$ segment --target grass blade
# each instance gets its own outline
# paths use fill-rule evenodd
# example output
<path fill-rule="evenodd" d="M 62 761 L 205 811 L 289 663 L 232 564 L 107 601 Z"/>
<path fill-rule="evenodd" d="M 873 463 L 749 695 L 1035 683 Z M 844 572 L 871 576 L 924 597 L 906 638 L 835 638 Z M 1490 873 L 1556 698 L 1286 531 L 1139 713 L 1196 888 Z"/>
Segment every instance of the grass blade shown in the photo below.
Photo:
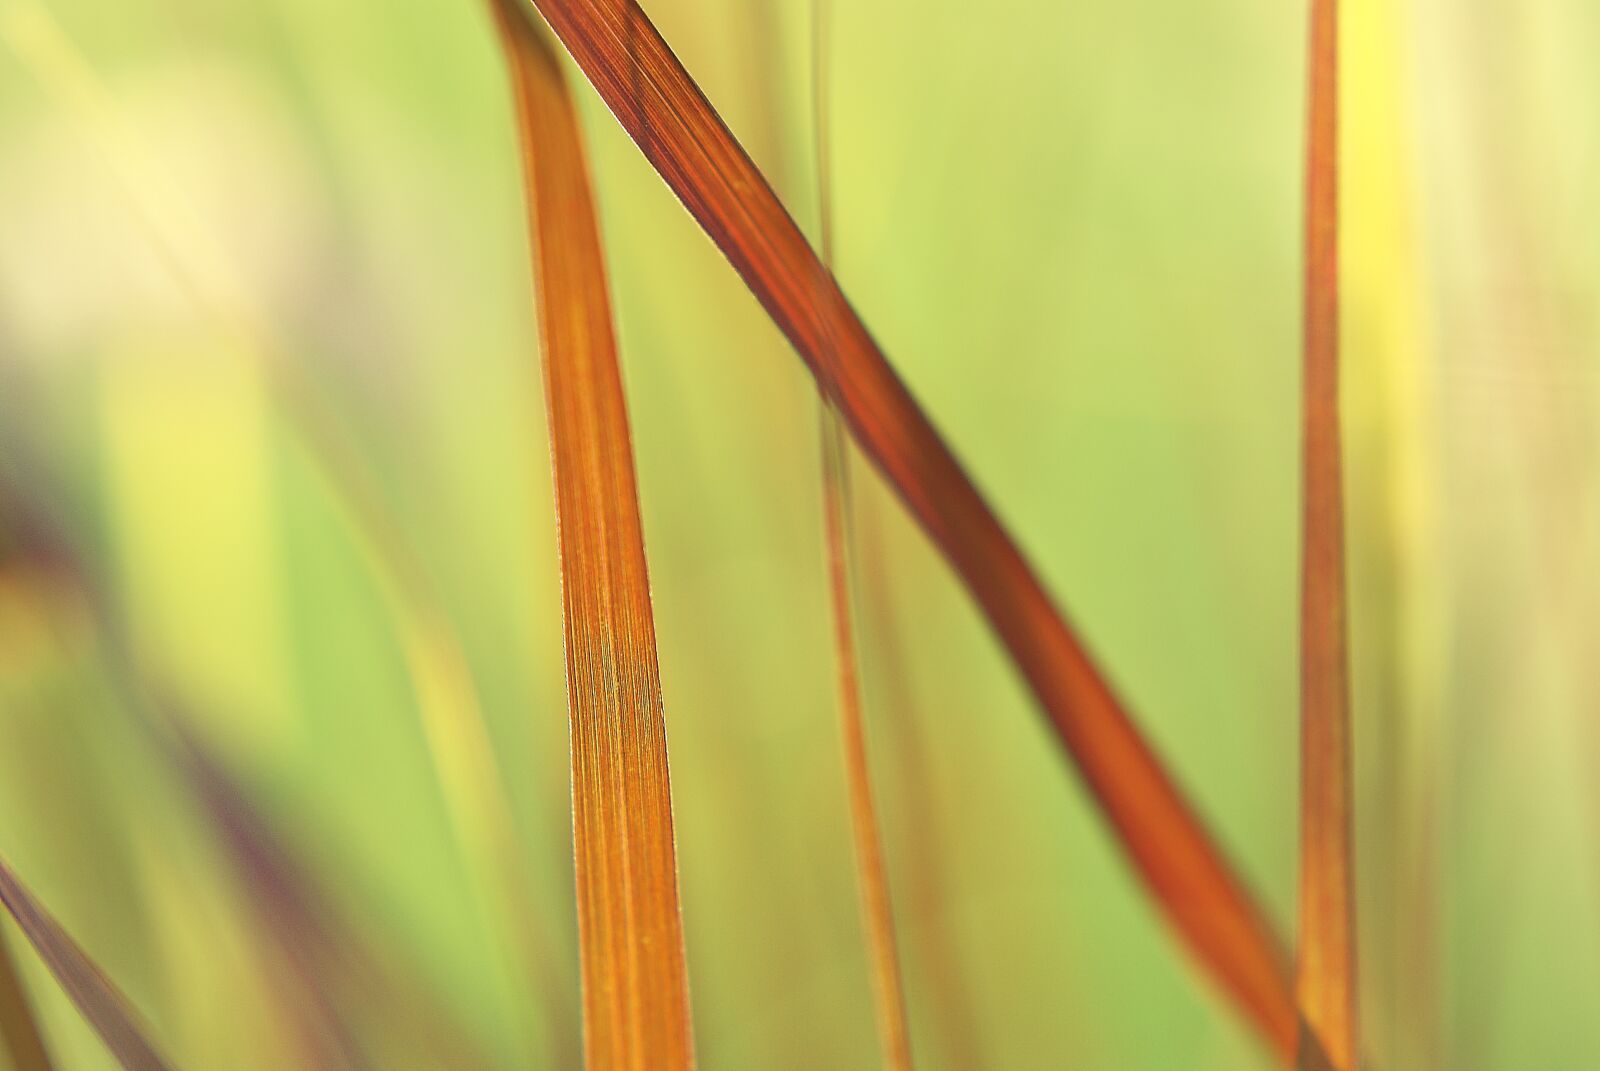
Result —
<path fill-rule="evenodd" d="M 73 1002 L 127 1071 L 168 1071 L 169 1065 L 160 1057 L 127 999 L 26 889 L 5 861 L 0 859 L 0 899 Z"/>
<path fill-rule="evenodd" d="M 512 74 L 520 123 L 541 330 L 561 560 L 572 759 L 573 808 L 586 1062 L 589 1068 L 690 1068 L 694 1058 L 656 644 L 626 407 L 616 353 L 602 252 L 579 131 L 556 54 L 513 0 L 496 0 L 494 11 Z"/>
<path fill-rule="evenodd" d="M 1337 54 L 1337 0 L 1314 0 L 1311 8 L 1310 75 L 1306 185 L 1303 389 L 1303 541 L 1301 631 L 1301 838 L 1299 959 L 1296 989 L 1307 1038 L 1300 1045 L 1300 1065 L 1310 1069 L 1323 1058 L 1332 1071 L 1352 1071 L 1357 1054 L 1351 804 L 1351 769 L 1339 412 Z M 1319 1042 L 1323 1056 L 1313 1056 L 1311 1041 Z"/>
<path fill-rule="evenodd" d="M 1012 655 L 1147 886 L 1197 958 L 1285 1059 L 1292 1058 L 1297 1030 L 1292 980 L 1280 939 L 1141 733 L 998 519 L 909 393 L 775 194 L 634 0 L 533 0 L 537 7 L 637 145 L 737 270 L 809 366 L 859 442 L 951 563 Z"/>
<path fill-rule="evenodd" d="M 985 1065 L 982 1036 L 972 994 L 973 981 L 952 928 L 944 923 L 950 912 L 950 887 L 943 867 L 945 849 L 938 826 L 939 793 L 923 726 L 916 717 L 922 705 L 911 686 L 909 664 L 902 645 L 904 621 L 896 612 L 890 573 L 888 535 L 883 526 L 885 504 L 869 496 L 854 502 L 857 557 L 861 564 L 859 596 L 863 636 L 875 655 L 873 666 L 884 692 L 883 707 L 901 783 L 897 798 L 901 818 L 892 832 L 907 877 L 900 918 L 911 920 L 918 933 L 915 949 L 922 966 L 917 974 L 932 1026 L 938 1031 L 938 1046 L 950 1071 L 972 1071 Z"/>
<path fill-rule="evenodd" d="M 394 963 L 395 949 L 366 939 L 343 917 L 231 772 L 191 728 L 199 719 L 145 676 L 107 592 L 108 586 L 63 522 L 15 462 L 25 451 L 14 441 L 0 442 L 0 523 L 15 542 L 17 554 L 36 569 L 49 570 L 71 585 L 91 614 L 97 651 L 109 682 L 138 732 L 171 764 L 210 823 L 258 917 L 267 948 L 281 966 L 282 981 L 274 986 L 285 999 L 285 1018 L 295 1020 L 308 1058 L 324 1065 L 355 1069 L 371 1065 L 348 1024 L 347 1008 L 371 1006 L 385 1033 L 420 1066 L 478 1070 L 491 1066 L 475 1042 L 416 980 L 421 971 Z"/>
<path fill-rule="evenodd" d="M 15 1071 L 52 1071 L 52 1065 L 14 960 L 4 939 L 0 936 L 0 1044 Z"/>
<path fill-rule="evenodd" d="M 883 1065 L 895 1071 L 909 1071 L 913 1067 L 905 996 L 882 836 L 873 795 L 867 749 L 852 600 L 848 446 L 839 414 L 825 394 L 819 396 L 819 407 L 826 560 L 834 635 L 840 728 L 863 925 L 867 935 Z M 829 0 L 813 0 L 813 85 L 819 227 L 823 264 L 832 268 L 832 210 L 829 125 L 828 30 Z"/>
<path fill-rule="evenodd" d="M 356 1005 L 371 1007 L 385 1035 L 403 1046 L 417 1066 L 484 1069 L 491 1065 L 476 1044 L 432 997 L 414 984 L 415 970 L 396 969 L 390 961 L 394 950 L 368 942 L 342 917 L 224 763 L 184 726 L 194 719 L 169 704 L 160 715 L 169 725 L 158 741 L 213 826 L 278 953 L 285 975 L 286 994 L 310 1042 L 333 1063 L 355 1070 L 376 1066 L 354 1034 L 347 1009 Z"/>
<path fill-rule="evenodd" d="M 46 89 L 61 100 L 89 133 L 164 267 L 198 310 L 221 325 L 233 345 L 260 365 L 272 395 L 371 571 L 389 610 L 452 829 L 483 912 L 515 936 L 504 949 L 512 967 L 536 995 L 549 1025 L 552 1050 L 546 1057 L 567 1064 L 571 1015 L 565 997 L 569 984 L 555 970 L 554 940 L 538 924 L 532 881 L 524 860 L 503 771 L 495 757 L 482 704 L 464 652 L 424 566 L 393 517 L 365 463 L 315 385 L 292 361 L 271 359 L 273 332 L 235 269 L 233 258 L 194 216 L 183 197 L 166 187 L 143 144 L 118 121 L 115 99 L 50 12 L 34 0 L 24 0 L 5 9 L 0 35 Z M 514 1027 L 525 1036 L 527 1022 Z"/>
<path fill-rule="evenodd" d="M 907 1071 L 913 1066 L 903 984 L 881 832 L 872 791 L 862 707 L 851 594 L 847 489 L 847 446 L 839 416 L 825 397 L 820 404 L 825 535 L 836 656 L 840 726 L 862 917 L 868 940 L 880 1041 L 885 1068 Z"/>

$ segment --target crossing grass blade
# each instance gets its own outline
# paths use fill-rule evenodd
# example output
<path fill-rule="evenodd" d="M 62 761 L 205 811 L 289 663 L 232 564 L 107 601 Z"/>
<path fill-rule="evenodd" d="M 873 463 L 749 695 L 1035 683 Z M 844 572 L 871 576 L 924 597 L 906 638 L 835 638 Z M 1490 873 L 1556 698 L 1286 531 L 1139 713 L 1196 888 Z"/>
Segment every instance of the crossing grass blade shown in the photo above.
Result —
<path fill-rule="evenodd" d="M 1300 1045 L 1300 1066 L 1308 1069 L 1324 1058 L 1333 1071 L 1353 1071 L 1357 1055 L 1351 803 L 1351 759 L 1347 659 L 1339 389 L 1337 62 L 1338 0 L 1312 0 L 1310 36 L 1310 81 L 1306 170 L 1303 389 L 1303 517 L 1301 637 L 1301 836 L 1299 955 L 1296 988 L 1305 1030 L 1314 1036 Z M 1318 1041 L 1323 1055 L 1311 1052 Z"/>
<path fill-rule="evenodd" d="M 635 143 L 737 270 L 808 365 L 860 444 L 948 559 L 1009 651 L 1149 890 L 1193 953 L 1285 1061 L 1293 1057 L 1297 1031 L 1291 970 L 1280 939 L 1007 532 L 897 375 L 774 192 L 634 0 L 532 0 Z"/>
<path fill-rule="evenodd" d="M 602 251 L 578 126 L 555 51 L 513 0 L 495 0 L 493 10 L 512 76 L 520 128 L 541 333 L 562 572 L 585 1051 L 588 1068 L 690 1068 L 694 1062 L 660 682 L 629 428 L 614 338 Z"/>
<path fill-rule="evenodd" d="M 126 1071 L 169 1071 L 170 1066 L 159 1054 L 128 1000 L 27 890 L 7 862 L 0 860 L 0 899 L 61 986 Z"/>

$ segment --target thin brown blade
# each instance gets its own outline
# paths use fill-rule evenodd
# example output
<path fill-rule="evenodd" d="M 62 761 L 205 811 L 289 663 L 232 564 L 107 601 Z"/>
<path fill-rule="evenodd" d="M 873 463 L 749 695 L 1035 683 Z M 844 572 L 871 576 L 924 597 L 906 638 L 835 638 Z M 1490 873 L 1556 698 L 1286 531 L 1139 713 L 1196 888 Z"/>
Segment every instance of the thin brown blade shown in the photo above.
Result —
<path fill-rule="evenodd" d="M 849 574 L 846 455 L 847 446 L 837 412 L 824 398 L 821 403 L 825 530 L 831 607 L 833 616 L 840 726 L 862 919 L 867 936 L 883 1066 L 894 1071 L 909 1071 L 913 1066 L 887 869 L 871 782 L 862 705 Z"/>
<path fill-rule="evenodd" d="M 900 380 L 772 190 L 634 0 L 533 0 L 640 149 L 732 263 L 804 359 L 865 450 L 950 561 L 1004 642 L 1116 831 L 1132 862 L 1197 959 L 1212 973 L 1286 1061 L 1293 1058 L 1296 1033 L 1292 980 L 1281 941 L 1145 740 L 994 514 Z"/>
<path fill-rule="evenodd" d="M 0 936 L 0 1043 L 12 1067 L 19 1071 L 52 1071 L 52 1066 L 35 1017 L 19 975 L 16 964 L 4 939 Z"/>
<path fill-rule="evenodd" d="M 894 1071 L 911 1071 L 913 1065 L 903 983 L 889 882 L 868 759 L 851 582 L 851 529 L 848 445 L 840 417 L 824 393 L 819 403 L 825 547 L 833 625 L 840 728 L 862 921 L 867 938 L 883 1066 Z M 832 210 L 829 72 L 829 0 L 813 0 L 812 78 L 820 241 L 823 263 L 832 268 Z"/>
<path fill-rule="evenodd" d="M 75 1005 L 127 1071 L 168 1071 L 169 1065 L 159 1056 L 131 1004 L 95 964 L 25 888 L 7 863 L 0 859 L 0 899 Z"/>
<path fill-rule="evenodd" d="M 494 10 L 512 72 L 521 130 L 543 348 L 563 587 L 586 1066 L 590 1068 L 689 1069 L 694 1060 L 657 654 L 629 428 L 613 333 L 603 259 L 579 131 L 555 53 L 513 0 L 496 0 Z"/>
<path fill-rule="evenodd" d="M 1306 183 L 1303 388 L 1303 541 L 1301 631 L 1301 837 L 1299 957 L 1296 989 L 1305 1029 L 1311 1032 L 1333 1071 L 1352 1071 L 1357 1053 L 1351 814 L 1351 769 L 1339 412 L 1337 57 L 1337 0 L 1313 0 L 1311 8 L 1310 77 Z M 1301 1067 L 1312 1067 L 1315 1044 L 1300 1045 Z"/>

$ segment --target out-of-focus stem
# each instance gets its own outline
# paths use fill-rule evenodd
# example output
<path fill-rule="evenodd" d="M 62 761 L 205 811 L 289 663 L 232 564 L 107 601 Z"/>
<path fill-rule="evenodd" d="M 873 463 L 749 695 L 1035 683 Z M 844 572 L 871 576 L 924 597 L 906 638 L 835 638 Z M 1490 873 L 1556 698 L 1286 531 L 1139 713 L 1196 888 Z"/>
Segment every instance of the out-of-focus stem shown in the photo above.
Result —
<path fill-rule="evenodd" d="M 547 1056 L 563 1067 L 576 1045 L 576 1017 L 557 963 L 565 961 L 542 926 L 512 808 L 466 657 L 421 565 L 385 507 L 356 451 L 348 446 L 337 418 L 322 404 L 319 393 L 292 363 L 268 358 L 269 331 L 232 267 L 230 257 L 154 175 L 134 138 L 116 121 L 113 102 L 71 41 L 43 8 L 31 0 L 22 0 L 4 13 L 0 34 L 44 86 L 62 99 L 80 117 L 166 268 L 199 309 L 217 319 L 241 352 L 260 362 L 277 403 L 373 571 L 391 615 L 448 814 L 474 890 L 487 917 L 514 937 L 504 945 L 514 969 L 534 992 L 548 1020 L 552 1046 Z"/>
<path fill-rule="evenodd" d="M 872 791 L 862 704 L 850 574 L 850 537 L 848 455 L 841 419 L 826 394 L 819 394 L 820 432 L 826 554 L 835 648 L 840 727 L 863 925 L 867 935 L 881 1049 L 885 1068 L 906 1071 L 913 1067 L 904 993 L 882 837 Z M 832 219 L 829 140 L 828 49 L 828 0 L 814 0 L 813 81 L 821 261 L 832 268 Z"/>

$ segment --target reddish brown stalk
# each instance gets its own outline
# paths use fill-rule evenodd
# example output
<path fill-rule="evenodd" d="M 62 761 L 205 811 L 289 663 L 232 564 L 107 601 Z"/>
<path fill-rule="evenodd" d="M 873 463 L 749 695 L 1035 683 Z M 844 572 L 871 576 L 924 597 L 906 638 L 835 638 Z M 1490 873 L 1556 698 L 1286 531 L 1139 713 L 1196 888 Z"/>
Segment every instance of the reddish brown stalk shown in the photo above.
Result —
<path fill-rule="evenodd" d="M 1301 1068 L 1318 1066 L 1317 1041 L 1331 1071 L 1352 1071 L 1357 1056 L 1350 755 L 1338 374 L 1339 354 L 1337 126 L 1337 0 L 1313 0 L 1311 9 L 1309 110 L 1306 183 L 1303 402 L 1303 533 L 1301 637 L 1301 837 L 1299 957 L 1296 990 L 1302 1016 Z"/>
<path fill-rule="evenodd" d="M 7 863 L 0 860 L 0 899 L 61 986 L 126 1071 L 167 1071 L 168 1065 L 157 1053 L 131 1004 L 20 882 Z"/>
<path fill-rule="evenodd" d="M 1279 938 L 1128 714 L 997 518 L 898 377 L 770 187 L 634 0 L 533 0 L 637 145 L 731 262 L 810 367 L 862 446 L 949 560 L 1012 655 L 1146 884 L 1191 951 L 1285 1059 L 1293 1056 L 1297 1029 L 1291 973 Z"/>
<path fill-rule="evenodd" d="M 903 982 L 882 835 L 873 794 L 865 730 L 852 597 L 850 538 L 848 447 L 839 415 L 825 393 L 820 393 L 819 406 L 825 546 L 834 636 L 840 728 L 863 927 L 867 936 L 883 1066 L 894 1071 L 909 1071 L 913 1067 Z M 832 199 L 830 163 L 828 69 L 828 0 L 813 0 L 812 76 L 819 227 L 823 264 L 832 268 Z"/>
<path fill-rule="evenodd" d="M 676 1069 L 693 1067 L 694 1058 L 656 644 L 624 392 L 615 347 L 603 258 L 579 130 L 555 53 L 513 0 L 496 0 L 494 10 L 513 76 L 520 124 L 541 328 L 562 572 L 572 763 L 573 805 L 586 1064 L 590 1068 Z"/>
<path fill-rule="evenodd" d="M 14 960 L 4 939 L 0 935 L 0 1044 L 15 1071 L 52 1071 L 52 1065 Z"/>

